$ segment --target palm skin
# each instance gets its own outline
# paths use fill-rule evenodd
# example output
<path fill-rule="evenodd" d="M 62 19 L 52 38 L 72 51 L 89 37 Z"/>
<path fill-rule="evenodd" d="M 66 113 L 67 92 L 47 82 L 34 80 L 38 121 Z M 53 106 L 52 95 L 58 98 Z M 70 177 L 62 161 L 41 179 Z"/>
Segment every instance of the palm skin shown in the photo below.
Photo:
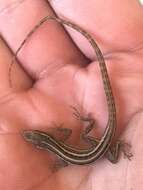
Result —
<path fill-rule="evenodd" d="M 21 135 L 22 129 L 32 129 L 47 130 L 55 127 L 55 124 L 72 129 L 73 133 L 68 142 L 76 145 L 79 141 L 79 136 L 83 128 L 82 123 L 75 119 L 72 114 L 71 105 L 76 107 L 84 115 L 91 113 L 96 120 L 97 126 L 96 130 L 102 131 L 106 125 L 107 117 L 107 107 L 99 68 L 94 55 L 87 42 L 77 33 L 70 30 L 69 32 L 83 53 L 76 47 L 62 27 L 53 22 L 47 22 L 37 31 L 33 35 L 27 42 L 19 54 L 19 64 L 15 64 L 12 70 L 12 75 L 13 89 L 9 87 L 8 70 L 12 57 L 11 53 L 7 46 L 8 46 L 15 52 L 21 42 L 33 26 L 44 16 L 52 13 L 51 8 L 43 1 L 29 1 L 25 1 L 13 9 L 9 9 L 1 14 L 0 23 L 1 34 L 3 38 L 0 42 L 0 76 L 2 81 L 0 90 L 1 100 L 0 112 L 1 116 L 0 123 L 0 188 L 5 190 L 26 189 L 42 190 L 61 189 L 100 189 L 98 190 L 107 189 L 141 189 L 142 187 L 142 150 L 142 112 L 143 66 L 142 43 L 143 39 L 141 29 L 143 25 L 142 14 L 142 7 L 135 1 L 125 3 L 116 1 L 109 3 L 108 7 L 100 1 L 94 2 L 85 2 L 81 8 L 81 2 L 67 1 L 60 2 L 56 1 L 51 2 L 51 4 L 58 14 L 63 15 L 95 35 L 104 54 L 109 73 L 116 102 L 117 110 L 118 124 L 117 137 L 124 132 L 124 138 L 132 144 L 132 151 L 134 156 L 131 162 L 122 157 L 117 165 L 113 165 L 105 159 L 99 161 L 88 166 L 70 166 L 60 169 L 56 172 L 52 171 L 55 161 L 55 156 L 50 153 L 38 150 L 24 141 Z M 0 6 L 4 8 L 9 1 L 3 1 Z M 111 15 L 110 10 L 114 10 L 114 17 Z M 81 14 L 87 9 L 88 14 Z M 122 10 L 122 16 L 117 12 Z M 78 10 L 76 14 L 74 5 Z M 26 72 L 19 66 L 21 64 Z"/>

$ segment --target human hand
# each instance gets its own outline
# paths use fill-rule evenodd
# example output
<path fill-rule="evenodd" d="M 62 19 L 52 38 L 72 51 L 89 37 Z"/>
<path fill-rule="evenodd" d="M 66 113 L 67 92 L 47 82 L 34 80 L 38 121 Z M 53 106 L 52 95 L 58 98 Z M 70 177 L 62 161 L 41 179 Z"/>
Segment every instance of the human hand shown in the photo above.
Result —
<path fill-rule="evenodd" d="M 143 24 L 142 17 L 142 8 L 135 2 L 124 2 L 111 1 L 106 4 L 101 1 L 100 2 L 62 1 L 51 1 L 52 5 L 58 14 L 64 16 L 86 29 L 95 36 L 103 52 L 109 72 L 116 101 L 118 122 L 118 134 L 125 130 L 126 128 L 131 130 L 125 134 L 126 139 L 130 139 L 134 156 L 132 161 L 121 159 L 117 165 L 110 164 L 106 159 L 97 162 L 91 166 L 69 166 L 60 170 L 54 174 L 51 170 L 51 165 L 54 165 L 53 158 L 50 153 L 38 150 L 24 141 L 20 133 L 24 129 L 33 129 L 46 130 L 50 127 L 54 127 L 51 123 L 61 124 L 65 127 L 73 128 L 73 132 L 70 143 L 73 144 L 79 141 L 79 136 L 82 130 L 81 124 L 72 117 L 72 111 L 69 105 L 75 105 L 86 114 L 91 112 L 99 125 L 103 130 L 106 125 L 107 115 L 107 111 L 101 77 L 95 56 L 87 41 L 80 35 L 70 30 L 69 32 L 84 54 L 82 54 L 61 27 L 57 23 L 48 21 L 36 31 L 26 43 L 18 56 L 20 63 L 15 64 L 12 70 L 12 76 L 13 89 L 9 87 L 8 73 L 9 65 L 13 56 L 2 40 L 0 44 L 1 88 L 1 141 L 0 172 L 1 170 L 0 185 L 1 189 L 9 190 L 18 189 L 58 189 L 76 189 L 80 188 L 87 189 L 110 189 L 111 187 L 115 189 L 141 189 L 140 183 L 142 179 L 142 175 L 137 175 L 142 160 L 140 156 L 142 140 L 142 136 L 141 127 L 136 127 L 141 125 L 142 96 L 141 96 L 143 72 L 142 71 L 142 33 L 141 29 Z M 10 48 L 15 52 L 19 45 L 26 35 L 39 20 L 45 16 L 52 13 L 51 8 L 43 1 L 31 1 L 24 1 L 16 7 L 5 12 L 1 12 L 0 27 L 2 36 Z M 9 1 L 4 1 L 0 4 L 3 8 Z M 24 66 L 25 72 L 18 65 Z M 106 181 L 110 182 L 108 188 Z"/>

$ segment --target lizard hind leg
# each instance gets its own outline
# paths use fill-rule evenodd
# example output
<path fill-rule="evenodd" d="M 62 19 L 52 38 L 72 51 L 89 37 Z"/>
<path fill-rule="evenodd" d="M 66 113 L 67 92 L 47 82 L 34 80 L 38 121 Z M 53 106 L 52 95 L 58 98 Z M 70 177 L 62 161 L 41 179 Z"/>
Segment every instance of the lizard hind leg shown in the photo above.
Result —
<path fill-rule="evenodd" d="M 131 145 L 125 142 L 118 140 L 113 147 L 110 147 L 108 151 L 105 156 L 106 156 L 107 159 L 114 164 L 118 162 L 120 153 L 120 150 L 123 154 L 125 159 L 126 157 L 128 160 L 132 160 L 131 159 L 133 155 L 130 151 Z"/>
<path fill-rule="evenodd" d="M 89 145 L 94 147 L 98 144 L 99 140 L 92 136 L 87 135 L 92 131 L 92 129 L 96 127 L 96 125 L 95 121 L 92 117 L 91 114 L 89 114 L 86 116 L 82 116 L 81 114 L 75 107 L 71 106 L 71 108 L 72 108 L 74 112 L 73 111 L 73 116 L 77 119 L 85 123 L 87 123 L 87 125 L 81 134 L 82 141 L 83 139 L 88 145 L 89 143 Z"/>

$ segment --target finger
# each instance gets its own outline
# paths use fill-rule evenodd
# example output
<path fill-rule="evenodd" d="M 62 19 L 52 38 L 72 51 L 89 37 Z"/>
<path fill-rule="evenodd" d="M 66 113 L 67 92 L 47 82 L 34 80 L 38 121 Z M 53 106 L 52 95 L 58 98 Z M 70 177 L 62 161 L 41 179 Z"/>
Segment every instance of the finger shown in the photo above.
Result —
<path fill-rule="evenodd" d="M 78 63 L 79 65 L 87 63 L 87 60 L 81 53 L 73 43 L 61 25 L 57 23 L 49 21 L 42 25 L 30 38 L 26 43 L 20 53 L 18 57 L 22 65 L 28 74 L 34 78 L 38 78 L 40 74 L 44 72 L 47 73 L 52 71 L 68 63 L 76 64 Z M 52 9 L 43 1 L 37 1 L 31 0 L 29 1 L 25 1 L 18 7 L 10 12 L 11 14 L 5 12 L 2 16 L 0 20 L 0 29 L 3 36 L 13 50 L 16 51 L 20 44 L 25 38 L 26 35 L 40 19 L 47 15 L 53 15 Z"/>
<path fill-rule="evenodd" d="M 12 57 L 12 53 L 11 53 L 9 48 L 6 45 L 2 39 L 0 37 L 0 82 L 0 98 L 4 97 L 4 98 L 11 93 L 11 88 L 9 83 L 8 74 L 9 65 L 10 65 Z M 27 88 L 31 86 L 31 82 L 30 78 L 26 75 L 26 73 L 22 71 L 19 67 L 18 63 L 16 61 L 15 68 L 14 83 L 17 89 L 23 89 Z"/>
<path fill-rule="evenodd" d="M 85 1 L 79 0 L 80 1 L 73 0 L 69 0 L 57 1 L 49 1 L 57 14 L 62 16 L 67 17 L 71 20 L 76 21 L 77 24 L 81 26 L 85 29 L 89 31 L 95 38 L 105 55 L 111 52 L 124 51 L 128 51 L 128 50 L 139 46 L 142 42 L 142 31 L 139 29 L 143 27 L 143 7 L 139 3 L 139 1 L 135 0 L 127 0 L 126 2 L 123 0 L 117 0 L 115 1 L 109 0 L 106 4 L 104 0 L 89 1 Z M 80 48 L 84 53 L 84 54 L 93 59 L 95 59 L 94 52 L 90 49 L 88 45 L 81 37 L 76 35 L 71 31 L 70 33 L 75 42 Z"/>

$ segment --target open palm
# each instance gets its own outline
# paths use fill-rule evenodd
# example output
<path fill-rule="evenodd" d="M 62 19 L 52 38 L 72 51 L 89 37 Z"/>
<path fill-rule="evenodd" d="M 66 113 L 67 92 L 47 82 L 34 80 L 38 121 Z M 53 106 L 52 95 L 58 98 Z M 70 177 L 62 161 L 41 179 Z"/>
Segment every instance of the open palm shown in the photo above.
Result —
<path fill-rule="evenodd" d="M 15 52 L 26 35 L 39 20 L 45 16 L 53 13 L 48 4 L 44 1 L 38 1 L 31 0 L 23 2 L 17 6 L 11 6 L 7 0 L 0 4 L 1 11 L 0 20 L 0 29 L 2 38 L 0 42 L 0 76 L 1 80 L 0 91 L 0 166 L 0 189 L 9 190 L 30 189 L 35 190 L 68 189 L 117 189 L 141 189 L 142 171 L 140 165 L 142 165 L 142 132 L 141 128 L 142 120 L 142 111 L 143 105 L 142 100 L 143 78 L 143 56 L 142 44 L 143 40 L 141 28 L 143 28 L 143 19 L 142 7 L 136 2 L 132 2 L 124 4 L 120 1 L 108 2 L 108 5 L 101 2 L 65 1 L 53 1 L 52 5 L 58 14 L 70 19 L 84 28 L 94 35 L 103 50 L 111 81 L 116 102 L 118 122 L 118 127 L 117 136 L 126 129 L 124 138 L 132 144 L 132 151 L 134 156 L 131 162 L 122 158 L 118 164 L 114 165 L 109 162 L 105 159 L 100 160 L 88 166 L 75 166 L 71 165 L 53 172 L 56 157 L 50 153 L 36 149 L 31 145 L 24 141 L 21 135 L 22 129 L 36 129 L 48 131 L 56 126 L 61 126 L 72 129 L 73 133 L 68 142 L 75 145 L 79 142 L 80 133 L 83 129 L 83 124 L 72 116 L 73 111 L 70 106 L 75 106 L 82 114 L 86 116 L 90 113 L 96 119 L 97 131 L 102 132 L 106 126 L 107 118 L 107 108 L 100 71 L 96 57 L 88 43 L 81 35 L 72 30 L 68 30 L 75 43 L 71 39 L 62 26 L 53 21 L 49 21 L 43 24 L 28 40 L 19 54 L 19 62 L 14 65 L 12 69 L 12 88 L 10 87 L 9 80 L 8 71 L 12 56 L 8 46 Z M 110 14 L 113 9 L 114 17 Z M 118 14 L 121 10 L 122 15 Z"/>

